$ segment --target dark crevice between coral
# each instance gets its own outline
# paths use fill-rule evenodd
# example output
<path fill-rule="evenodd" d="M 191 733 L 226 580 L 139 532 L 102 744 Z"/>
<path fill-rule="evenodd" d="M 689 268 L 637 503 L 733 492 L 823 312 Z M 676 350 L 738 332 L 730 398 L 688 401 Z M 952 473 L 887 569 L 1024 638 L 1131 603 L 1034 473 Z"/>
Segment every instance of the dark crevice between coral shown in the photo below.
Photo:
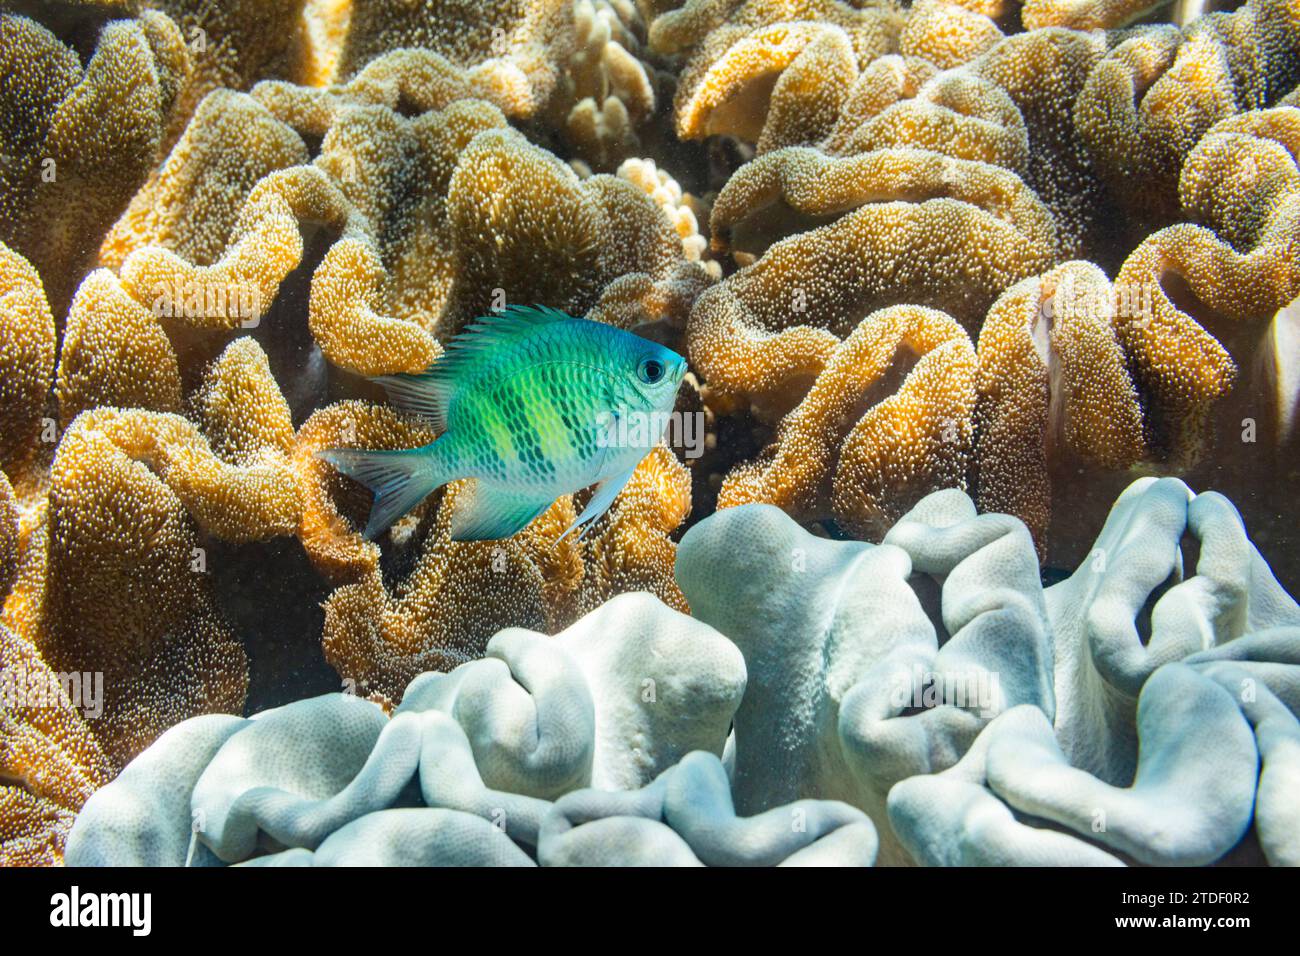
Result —
<path fill-rule="evenodd" d="M 1122 266 L 1149 235 L 1171 224 L 1167 219 L 1155 220 L 1149 217 L 1133 215 L 1114 199 L 1114 192 L 1109 185 L 1102 184 L 1100 210 L 1091 223 L 1083 255 L 1079 257 L 1091 261 L 1110 277 L 1116 276 Z"/>
<path fill-rule="evenodd" d="M 229 342 L 242 332 L 216 331 L 185 325 L 164 316 L 158 320 L 177 358 L 183 395 L 187 404 L 200 385 L 210 366 Z"/>
<path fill-rule="evenodd" d="M 1070 578 L 1073 573 L 1073 569 L 1063 567 L 1049 566 L 1042 566 L 1040 574 L 1040 580 L 1043 588 L 1046 589 Z"/>
<path fill-rule="evenodd" d="M 38 798 L 41 796 L 32 786 L 30 781 L 23 777 L 15 776 L 4 772 L 0 772 L 0 788 L 10 788 L 19 790 Z"/>
<path fill-rule="evenodd" d="M 246 327 L 227 329 L 197 328 L 164 318 L 160 321 L 178 357 L 184 395 L 191 397 L 201 384 L 211 365 L 232 342 L 244 336 L 251 336 L 265 352 L 271 372 L 289 406 L 295 430 L 323 403 L 327 390 L 328 364 L 311 334 L 308 319 L 311 277 L 335 238 L 329 231 L 308 229 L 302 261 L 281 283 L 273 300 L 260 317 Z"/>
<path fill-rule="evenodd" d="M 833 223 L 852 210 L 827 214 L 812 215 L 795 209 L 782 199 L 771 205 L 753 212 L 735 224 L 730 230 L 713 237 L 714 251 L 718 253 L 729 251 L 738 265 L 743 266 L 759 258 L 778 242 L 793 236 L 801 236 L 813 230 Z"/>
<path fill-rule="evenodd" d="M 312 567 L 299 540 L 285 537 L 249 544 L 234 545 L 209 537 L 201 541 L 206 553 L 206 573 L 210 576 L 213 594 L 222 615 L 243 642 L 249 658 L 250 678 L 245 715 L 308 697 L 340 690 L 340 678 L 324 659 L 321 642 L 324 624 L 323 602 L 331 590 Z"/>
<path fill-rule="evenodd" d="M 925 614 L 934 625 L 936 631 L 937 645 L 941 649 L 951 637 L 942 619 L 942 584 L 934 576 L 925 573 L 913 572 L 907 579 Z"/>
<path fill-rule="evenodd" d="M 445 486 L 431 493 L 409 514 L 398 520 L 392 529 L 381 539 L 380 572 L 387 593 L 401 593 L 416 571 L 421 559 L 427 550 L 437 547 L 438 543 L 430 540 L 435 530 L 435 518 L 445 493 Z M 368 505 L 353 522 L 358 530 L 364 528 L 370 509 Z M 361 494 L 369 501 L 372 496 L 363 488 Z"/>
<path fill-rule="evenodd" d="M 836 541 L 855 541 L 862 540 L 857 536 L 843 529 L 835 518 L 826 518 L 811 524 L 806 529 L 812 534 Z"/>
<path fill-rule="evenodd" d="M 308 158 L 308 165 L 314 165 L 320 156 L 325 134 L 303 129 L 285 120 L 280 120 L 292 129 L 298 136 L 307 150 Z"/>
<path fill-rule="evenodd" d="M 0 13 L 21 15 L 38 23 L 78 54 L 83 70 L 94 55 L 102 28 L 111 20 L 132 18 L 134 14 L 123 2 L 89 4 L 72 0 L 8 0 L 0 4 Z"/>
<path fill-rule="evenodd" d="M 1184 275 L 1174 270 L 1164 270 L 1159 278 L 1160 288 L 1177 309 L 1190 316 L 1227 348 L 1232 351 L 1228 344 L 1241 329 L 1241 324 L 1234 322 L 1207 304 L 1197 295 Z"/>
<path fill-rule="evenodd" d="M 267 354 L 271 372 L 289 405 L 295 430 L 322 404 L 327 391 L 328 363 L 311 333 L 308 322 L 311 278 L 336 238 L 332 231 L 308 226 L 304 228 L 304 248 L 301 263 L 282 281 L 271 305 L 251 334 Z"/>
<path fill-rule="evenodd" d="M 642 145 L 635 155 L 653 159 L 657 167 L 666 170 L 677 182 L 682 190 L 702 198 L 708 193 L 718 191 L 726 180 L 717 180 L 711 173 L 713 166 L 709 141 L 681 140 L 672 132 L 674 123 L 671 92 L 658 97 L 656 109 L 636 130 Z M 701 233 L 706 231 L 707 223 L 700 222 Z M 752 157 L 752 149 L 747 153 Z"/>
<path fill-rule="evenodd" d="M 749 411 L 716 417 L 713 427 L 714 441 L 707 446 L 704 455 L 694 461 L 691 466 L 692 490 L 692 509 L 687 518 L 672 536 L 677 540 L 694 524 L 717 510 L 717 501 L 724 477 L 738 463 L 756 458 L 771 441 L 773 432 L 771 427 L 761 423 Z"/>
<path fill-rule="evenodd" d="M 707 169 L 707 190 L 714 192 L 720 191 L 739 168 L 752 160 L 756 152 L 752 145 L 732 136 L 715 136 L 708 139 L 706 143 Z"/>
<path fill-rule="evenodd" d="M 1152 591 L 1138 612 L 1134 624 L 1141 644 L 1144 648 L 1149 644 L 1152 634 L 1152 618 L 1154 607 L 1170 589 L 1184 580 L 1184 576 L 1194 573 L 1194 563 L 1188 563 L 1186 553 L 1184 552 L 1184 572 L 1180 573 L 1178 567 L 1173 568 L 1165 580 Z"/>
<path fill-rule="evenodd" d="M 838 424 L 839 437 L 837 446 L 867 413 L 881 402 L 897 394 L 905 380 L 922 358 L 921 354 L 905 344 L 894 350 L 889 363 L 876 378 L 864 387 L 844 417 Z"/>

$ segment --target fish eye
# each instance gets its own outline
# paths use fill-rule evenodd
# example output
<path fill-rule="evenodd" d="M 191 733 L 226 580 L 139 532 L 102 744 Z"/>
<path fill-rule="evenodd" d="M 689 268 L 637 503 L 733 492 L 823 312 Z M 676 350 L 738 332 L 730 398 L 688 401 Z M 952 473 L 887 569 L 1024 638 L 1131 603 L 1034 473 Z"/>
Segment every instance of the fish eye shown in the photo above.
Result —
<path fill-rule="evenodd" d="M 646 358 L 641 361 L 637 370 L 638 376 L 645 384 L 655 384 L 664 376 L 665 370 L 665 365 L 657 359 L 651 358 Z"/>

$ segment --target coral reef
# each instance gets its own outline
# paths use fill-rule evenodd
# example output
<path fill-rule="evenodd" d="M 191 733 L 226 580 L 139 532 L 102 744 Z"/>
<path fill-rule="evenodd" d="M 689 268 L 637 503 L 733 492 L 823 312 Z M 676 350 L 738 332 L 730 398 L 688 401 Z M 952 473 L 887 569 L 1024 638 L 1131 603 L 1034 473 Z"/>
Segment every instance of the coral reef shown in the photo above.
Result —
<path fill-rule="evenodd" d="M 819 540 L 770 505 L 749 505 L 722 511 L 691 529 L 681 544 L 677 573 L 694 614 L 728 634 L 746 656 L 750 682 L 736 717 L 734 794 L 739 812 L 754 813 L 800 797 L 843 799 L 867 811 L 881 828 L 881 862 L 905 860 L 884 826 L 883 804 L 891 786 L 905 777 L 942 770 L 964 753 L 982 724 L 1004 708 L 1025 702 L 1052 709 L 1050 630 L 1032 549 L 1024 526 L 1004 516 L 979 516 L 963 493 L 951 490 L 930 495 L 889 532 L 884 545 Z M 921 574 L 945 575 L 943 620 L 936 626 L 907 580 L 914 569 Z M 940 695 L 912 717 L 902 714 L 923 700 L 927 683 Z M 939 647 L 939 633 L 952 636 Z M 739 539 L 749 544 L 738 554 Z"/>
<path fill-rule="evenodd" d="M 53 380 L 57 347 L 55 323 L 48 304 L 40 277 L 28 261 L 8 247 L 0 243 L 0 470 L 16 481 L 33 466 L 49 389 Z"/>
<path fill-rule="evenodd" d="M 1296 863 L 1297 614 L 1300 556 L 1293 505 L 1300 490 L 1300 20 L 1293 0 L 1162 6 L 1139 0 L 288 0 L 23 1 L 0 15 L 0 679 L 31 694 L 0 708 L 0 864 L 59 864 L 76 814 L 73 861 L 429 864 L 1204 863 L 1241 856 Z M 440 488 L 376 543 L 361 537 L 369 496 L 315 456 L 323 448 L 404 449 L 433 440 L 435 426 L 386 404 L 376 377 L 425 371 L 476 317 L 538 303 L 637 332 L 688 357 L 674 418 L 698 427 L 698 447 L 669 429 L 584 540 L 561 536 L 592 493 L 566 496 L 508 541 L 451 542 L 449 528 L 471 485 Z"/>
<path fill-rule="evenodd" d="M 426 50 L 437 54 L 462 71 L 473 86 L 482 89 L 511 116 L 528 117 L 542 107 L 559 78 L 560 64 L 573 45 L 572 8 L 569 0 L 508 0 L 485 7 L 446 0 L 421 0 L 413 4 L 403 0 L 376 0 L 353 8 L 336 71 L 339 79 L 349 78 L 381 56 L 398 48 Z"/>
<path fill-rule="evenodd" d="M 509 624 L 553 632 L 620 591 L 648 588 L 672 606 L 685 607 L 672 575 L 675 545 L 668 536 L 690 511 L 690 484 L 685 468 L 661 445 L 642 462 L 608 514 L 599 520 L 586 539 L 556 542 L 577 515 L 572 500 L 563 498 L 516 537 L 496 542 L 451 542 L 451 514 L 467 483 L 455 483 L 432 496 L 392 532 L 409 568 L 396 587 L 385 582 L 380 548 L 359 535 L 365 503 L 342 487 L 346 481 L 313 455 L 318 448 L 355 445 L 371 448 L 409 447 L 427 441 L 428 427 L 402 418 L 389 409 L 357 404 L 337 404 L 317 412 L 300 429 L 294 455 L 304 502 L 300 539 L 314 565 L 337 585 L 325 605 L 324 646 L 326 657 L 345 678 L 367 693 L 376 691 L 396 700 L 415 675 L 434 667 L 450 668 L 482 656 L 490 636 Z M 339 503 L 354 517 L 347 523 Z"/>
<path fill-rule="evenodd" d="M 1137 709 L 1137 733 L 1141 741 L 1136 772 L 1129 787 L 1115 787 L 1068 763 L 1043 712 L 1030 707 L 1011 709 L 990 723 L 971 751 L 981 755 L 936 776 L 907 779 L 889 794 L 889 816 L 902 840 L 920 861 L 932 864 L 1018 864 L 1064 862 L 1076 865 L 1118 865 L 1124 858 L 1151 865 L 1198 865 L 1216 861 L 1239 841 L 1251 824 L 1257 760 L 1252 732 L 1231 694 L 1187 665 L 1172 663 L 1154 673 L 1142 690 Z M 1113 854 L 1077 837 L 1016 822 L 1008 808 L 1094 839 Z"/>
<path fill-rule="evenodd" d="M 969 463 L 971 436 L 969 425 L 975 401 L 976 355 L 967 335 L 951 317 L 934 309 L 897 306 L 870 314 L 836 350 L 804 400 L 780 423 L 774 443 L 759 460 L 739 466 L 724 481 L 718 497 L 719 508 L 760 500 L 775 504 L 805 522 L 833 517 L 840 527 L 864 538 L 880 534 L 929 490 L 962 485 Z M 899 354 L 915 355 L 915 362 L 895 392 L 867 409 L 855 423 L 849 415 L 886 379 Z"/>
<path fill-rule="evenodd" d="M 294 532 L 299 522 L 298 496 L 287 453 L 293 434 L 286 408 L 258 346 L 244 338 L 231 345 L 209 371 L 195 398 L 196 414 L 208 433 L 177 413 L 100 407 L 77 415 L 61 436 L 45 489 L 28 495 L 16 535 L 6 534 L 6 579 L 16 579 L 4 606 L 6 676 L 56 688 L 49 702 L 16 709 L 14 718 L 35 729 L 6 728 L 5 743 L 21 762 L 13 777 L 32 781 L 29 793 L 56 801 L 65 817 L 43 838 L 57 854 L 73 812 L 93 789 L 175 723 L 197 712 L 242 709 L 248 680 L 246 651 L 217 611 L 206 574 L 207 536 L 241 542 Z M 98 690 L 94 719 L 83 720 L 87 701 L 68 702 L 67 683 L 94 682 Z"/>
<path fill-rule="evenodd" d="M 65 840 L 77 811 L 97 788 L 113 779 L 113 768 L 83 715 L 83 678 L 62 679 L 42 659 L 37 647 L 0 621 L 0 779 L 0 865 L 51 865 L 62 861 Z M 17 498 L 4 472 L 0 470 L 0 599 L 7 598 L 18 575 L 22 541 L 21 514 Z M 93 696 L 93 684 L 84 690 Z M 92 703 L 89 710 L 98 710 L 98 703 Z"/>
<path fill-rule="evenodd" d="M 49 669 L 34 646 L 0 622 L 0 665 L 3 676 L 3 705 L 0 709 L 0 772 L 5 782 L 0 788 L 0 865 L 49 865 L 62 861 L 65 839 L 77 812 L 96 789 L 113 779 L 113 768 L 81 710 L 81 674 L 75 687 Z M 16 522 L 7 517 L 6 538 L 16 536 Z M 1 558 L 11 565 L 11 541 L 6 541 Z M 7 593 L 10 575 L 0 581 L 0 593 Z"/>
<path fill-rule="evenodd" d="M 703 210 L 698 199 L 682 191 L 681 187 L 665 170 L 656 168 L 652 159 L 627 159 L 618 168 L 617 175 L 639 186 L 651 196 L 659 207 L 667 212 L 682 240 L 683 253 L 689 260 L 699 260 L 707 247 L 707 240 L 699 232 L 699 212 Z M 720 277 L 720 271 L 714 261 L 705 263 L 715 277 Z"/>
<path fill-rule="evenodd" d="M 155 164 L 181 86 L 191 70 L 189 54 L 178 26 L 165 15 L 146 10 L 137 19 L 112 21 L 103 26 L 94 54 L 83 69 L 76 53 L 41 25 L 23 16 L 0 13 L 0 72 L 5 78 L 0 97 L 8 156 L 0 180 L 0 239 L 29 258 L 44 277 L 55 314 L 60 318 L 87 262 L 86 236 L 100 236 L 120 213 Z"/>
<path fill-rule="evenodd" d="M 174 108 L 159 109 L 138 174 L 98 166 L 123 194 L 104 219 L 63 230 L 98 243 L 97 267 L 51 311 L 39 275 L 20 253 L 3 246 L 5 311 L 4 471 L 13 484 L 22 527 L 4 537 L 6 578 L 18 579 L 3 618 L 49 668 L 107 674 L 104 716 L 91 725 L 110 774 L 177 721 L 200 712 L 244 708 L 248 657 L 212 587 L 205 562 L 211 549 L 295 535 L 334 589 L 322 626 L 325 653 L 348 680 L 396 699 L 412 676 L 433 665 L 479 657 L 490 634 L 509 624 L 559 629 L 621 589 L 649 586 L 679 607 L 669 535 L 690 509 L 685 470 L 669 455 L 657 455 L 590 542 L 550 553 L 564 523 L 538 528 L 534 544 L 447 552 L 432 521 L 403 538 L 426 551 L 397 587 L 380 572 L 379 553 L 348 529 L 332 500 L 349 489 L 322 486 L 316 439 L 354 441 L 399 426 L 372 404 L 328 404 L 324 364 L 367 375 L 422 370 L 442 353 L 438 339 L 491 305 L 496 291 L 602 313 L 609 321 L 684 323 L 692 296 L 713 278 L 699 262 L 700 241 L 692 214 L 624 179 L 601 176 L 582 181 L 555 158 L 507 129 L 507 116 L 529 116 L 545 99 L 564 48 L 552 13 L 505 40 L 519 51 L 487 63 L 432 36 L 388 58 L 383 33 L 393 27 L 379 9 L 353 21 L 330 69 L 341 85 L 320 89 L 298 85 L 281 36 L 237 37 L 247 24 L 239 10 L 141 14 L 164 37 L 201 30 L 224 51 L 199 63 Z M 307 363 L 284 354 L 303 337 L 286 328 L 282 293 L 305 258 L 312 272 L 305 320 Z M 35 22 L 6 17 L 6 31 L 22 31 L 57 61 L 63 46 Z M 31 113 L 16 90 L 12 123 L 54 123 Z M 505 203 L 484 204 L 482 190 L 496 183 L 516 190 Z M 40 158 L 40 127 L 24 140 L 23 159 Z M 559 188 L 570 200 L 553 219 L 548 204 Z M 538 37 L 556 39 L 548 54 L 536 60 Z M 284 380 L 302 368 L 317 369 L 303 382 Z M 344 392 L 374 397 L 365 387 L 344 382 Z M 425 105 L 417 116 L 402 115 L 412 99 Z M 66 819 L 49 829 L 61 846 Z M 409 423 L 389 443 L 418 433 Z M 103 30 L 101 47 L 124 30 Z M 79 275 L 71 262 L 59 280 Z"/>
<path fill-rule="evenodd" d="M 695 614 L 733 639 L 745 655 L 749 683 L 735 719 L 733 795 L 740 813 L 755 813 L 798 798 L 840 799 L 868 812 L 881 834 L 881 862 L 1064 864 L 1127 861 L 1182 864 L 1211 863 L 1234 847 L 1250 824 L 1259 755 L 1251 725 L 1265 726 L 1260 743 L 1276 755 L 1278 780 L 1289 774 L 1286 739 L 1293 739 L 1300 609 L 1273 579 L 1227 500 L 1213 493 L 1196 495 L 1175 479 L 1142 479 L 1120 496 L 1088 559 L 1068 580 L 1043 589 L 1028 530 L 1009 515 L 977 514 L 970 499 L 956 489 L 932 493 L 892 527 L 880 545 L 817 539 L 770 505 L 749 505 L 723 511 L 692 528 L 682 541 L 676 573 Z M 1287 812 L 1265 799 L 1260 829 L 1279 835 Z M 1072 829 L 1077 839 L 1025 825 L 1012 811 Z M 1294 852 L 1295 832 L 1264 851 L 1276 863 Z M 1207 678 L 1204 669 L 1239 667 L 1243 683 Z M 1185 535 L 1194 541 L 1195 566 L 1185 565 Z M 1111 822 L 1098 830 L 1094 813 Z"/>
<path fill-rule="evenodd" d="M 1286 4 L 1275 0 L 1250 0 L 1232 13 L 1211 13 L 1181 29 L 1168 25 L 1140 28 L 1105 54 L 1089 75 L 1075 105 L 1076 129 L 1113 198 L 1144 232 L 1170 222 L 1178 210 L 1179 175 L 1190 152 L 1213 125 L 1239 112 L 1271 106 L 1295 84 L 1300 40 L 1300 24 Z"/>
<path fill-rule="evenodd" d="M 186 502 L 209 501 L 213 508 L 199 514 L 223 532 L 254 535 L 288 516 L 275 514 L 278 502 L 262 468 L 235 469 L 214 458 L 194 426 L 178 416 L 104 409 L 82 415 L 63 438 L 51 473 L 48 503 L 28 533 L 17 585 L 5 606 L 5 623 L 41 650 L 42 659 L 58 672 L 102 672 L 106 683 L 105 712 L 92 729 L 117 763 L 124 762 L 180 717 L 206 708 L 240 708 L 247 678 L 244 650 L 215 614 L 204 576 L 196 571 L 204 554 Z M 165 478 L 141 464 L 152 457 Z"/>
<path fill-rule="evenodd" d="M 91 798 L 69 840 L 71 865 L 152 862 L 176 865 L 208 856 L 231 864 L 272 848 L 293 853 L 292 862 L 322 865 L 370 862 L 477 865 L 543 862 L 576 864 L 597 851 L 605 828 L 596 819 L 649 816 L 645 799 L 658 794 L 671 828 L 712 864 L 808 861 L 840 855 L 869 863 L 874 851 L 874 831 L 861 814 L 841 805 L 810 802 L 789 811 L 812 817 L 806 833 L 792 833 L 782 819 L 736 820 L 726 797 L 726 779 L 718 760 L 745 683 L 745 663 L 736 647 L 708 626 L 672 610 L 648 594 L 622 594 L 554 638 L 517 628 L 497 633 L 482 659 L 416 678 L 390 718 L 372 702 L 341 693 L 289 704 L 250 721 L 218 716 L 196 717 L 167 732 L 114 782 Z M 725 818 L 746 837 L 729 848 L 714 828 Z M 592 806 L 590 799 L 632 796 L 636 805 Z M 550 841 L 546 821 L 554 803 L 562 817 Z"/>
<path fill-rule="evenodd" d="M 696 750 L 639 791 L 615 792 L 587 789 L 565 794 L 544 820 L 538 844 L 539 862 L 545 866 L 601 865 L 712 866 L 871 866 L 878 847 L 874 827 L 859 811 L 837 801 L 798 801 L 748 818 L 735 815 L 726 772 L 718 758 Z"/>
<path fill-rule="evenodd" d="M 640 131 L 655 114 L 663 84 L 662 74 L 644 57 L 645 24 L 632 0 L 577 0 L 573 6 L 576 46 L 561 79 L 562 91 L 551 108 L 576 158 L 601 171 L 610 171 L 643 148 Z"/>
<path fill-rule="evenodd" d="M 995 22 L 983 12 L 943 0 L 919 0 L 910 9 L 899 38 L 899 52 L 906 56 L 920 57 L 943 71 L 972 61 L 998 43 L 1004 35 Z"/>
<path fill-rule="evenodd" d="M 1117 297 L 1104 273 L 1091 263 L 1072 261 L 1013 286 L 991 307 L 979 336 L 978 399 L 975 418 L 979 439 L 976 482 L 983 510 L 1015 514 L 1024 521 L 1045 553 L 1052 511 L 1053 475 L 1061 486 L 1081 462 L 1091 471 L 1124 469 L 1144 458 L 1143 411 L 1116 328 Z"/>
<path fill-rule="evenodd" d="M 759 151 L 815 139 L 834 119 L 837 107 L 857 76 L 859 66 L 893 50 L 903 17 L 885 4 L 870 4 L 858 9 L 834 0 L 810 0 L 794 3 L 751 0 L 723 3 L 694 0 L 651 21 L 649 43 L 656 52 L 686 55 L 674 102 L 675 129 L 682 140 L 729 133 L 758 144 Z"/>
<path fill-rule="evenodd" d="M 693 296 L 712 280 L 690 238 L 692 223 L 621 179 L 603 175 L 580 181 L 572 171 L 513 131 L 498 108 L 480 100 L 459 99 L 408 120 L 384 103 L 386 87 L 369 84 L 350 92 L 364 75 L 337 95 L 348 104 L 331 108 L 317 159 L 310 165 L 300 135 L 321 135 L 312 90 L 262 83 L 249 95 L 217 91 L 206 99 L 157 176 L 140 193 L 104 243 L 100 260 L 119 271 L 126 292 L 174 326 L 203 330 L 254 328 L 273 307 L 281 284 L 303 259 L 307 227 L 317 223 L 338 237 L 319 262 L 311 287 L 308 327 L 323 356 L 340 368 L 368 375 L 422 371 L 442 353 L 434 334 L 451 335 L 473 316 L 508 301 L 543 301 L 626 325 L 663 320 L 683 326 Z M 231 170 L 217 181 L 203 172 L 216 163 Z M 247 151 L 249 137 L 265 144 Z"/>
<path fill-rule="evenodd" d="M 1204 865 L 1233 852 L 1252 829 L 1269 863 L 1293 862 L 1298 851 L 1294 804 L 1285 797 L 1300 736 L 1300 607 L 1279 588 L 1227 500 L 1171 480 L 1142 479 L 1120 496 L 1089 560 L 1072 578 L 1044 590 L 1029 530 L 1011 515 L 979 514 L 967 495 L 952 488 L 923 497 L 877 544 L 817 539 L 772 505 L 748 505 L 720 511 L 686 533 L 675 570 L 696 617 L 686 617 L 646 593 L 618 595 L 553 638 L 517 627 L 497 632 L 482 659 L 416 677 L 393 712 L 346 692 L 297 701 L 247 720 L 209 714 L 175 726 L 87 802 L 67 839 L 69 864 L 442 865 L 870 865 L 875 862 L 937 865 Z M 1197 543 L 1195 566 L 1183 565 L 1187 536 Z"/>
<path fill-rule="evenodd" d="M 979 338 L 981 388 L 977 485 L 981 507 L 1022 516 L 1041 544 L 1079 537 L 1058 520 L 1049 534 L 1052 494 L 1064 492 L 1075 499 L 1093 494 L 1074 476 L 1115 473 L 1142 462 L 1176 468 L 1192 481 L 1203 477 L 1238 499 L 1253 495 L 1248 485 L 1220 475 L 1210 454 L 1238 442 L 1281 479 L 1277 488 L 1257 488 L 1261 513 L 1280 512 L 1296 478 L 1282 463 L 1294 455 L 1296 437 L 1292 426 L 1298 397 L 1290 368 L 1296 355 L 1289 306 L 1300 294 L 1300 283 L 1287 250 L 1296 239 L 1294 154 L 1300 111 L 1285 107 L 1235 115 L 1209 130 L 1182 166 L 1181 203 L 1189 222 L 1168 227 L 1144 239 L 1122 264 L 1113 283 L 1093 264 L 1074 261 L 1008 289 L 988 313 Z M 1279 570 L 1293 575 L 1291 555 L 1279 554 Z"/>
<path fill-rule="evenodd" d="M 687 331 L 690 359 L 715 391 L 746 400 L 764 414 L 791 407 L 826 366 L 840 339 L 870 312 L 898 300 L 944 310 L 968 329 L 975 328 L 1001 289 L 1050 265 L 1056 254 L 1056 236 L 1050 213 L 1015 174 L 988 164 L 906 149 L 887 148 L 847 157 L 829 157 L 811 148 L 793 147 L 763 156 L 738 171 L 718 197 L 710 217 L 714 239 L 780 199 L 805 216 L 839 216 L 830 223 L 776 242 L 758 259 L 698 297 Z"/>
<path fill-rule="evenodd" d="M 1188 222 L 1160 230 L 1143 241 L 1126 260 L 1117 277 L 1117 286 L 1156 287 L 1151 317 L 1131 316 L 1118 329 L 1127 349 L 1142 356 L 1134 365 L 1139 384 L 1151 397 L 1151 441 L 1169 457 L 1189 459 L 1204 443 L 1211 406 L 1232 391 L 1249 396 L 1262 385 L 1274 393 L 1255 407 L 1265 442 L 1276 446 L 1290 441 L 1288 422 L 1298 397 L 1280 367 L 1290 363 L 1292 345 L 1272 345 L 1274 334 L 1286 334 L 1284 309 L 1300 295 L 1300 274 L 1291 253 L 1300 228 L 1300 174 L 1293 151 L 1300 142 L 1300 110 L 1285 108 L 1235 115 L 1212 128 L 1184 163 L 1179 190 Z M 1250 357 L 1262 350 L 1275 367 L 1254 373 L 1265 381 L 1235 387 L 1245 365 L 1252 374 Z M 1190 295 L 1176 304 L 1175 277 L 1183 281 Z"/>

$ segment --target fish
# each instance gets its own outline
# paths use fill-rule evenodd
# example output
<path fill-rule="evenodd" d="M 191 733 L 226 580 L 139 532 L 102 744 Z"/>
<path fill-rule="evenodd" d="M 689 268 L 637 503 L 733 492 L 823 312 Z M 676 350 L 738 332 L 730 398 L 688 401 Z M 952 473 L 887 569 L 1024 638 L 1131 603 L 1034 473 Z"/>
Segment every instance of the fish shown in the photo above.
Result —
<path fill-rule="evenodd" d="M 662 437 L 687 367 L 686 359 L 671 349 L 622 329 L 547 307 L 515 305 L 479 318 L 449 342 L 445 354 L 422 373 L 376 377 L 396 406 L 429 422 L 440 434 L 431 444 L 403 450 L 322 449 L 316 455 L 375 493 L 364 536 L 372 541 L 436 489 L 457 479 L 474 478 L 468 505 L 458 498 L 452 517 L 452 541 L 498 540 L 515 535 L 562 496 L 596 484 L 597 488 L 583 510 L 559 539 L 580 528 L 579 540 L 610 506 L 637 466 Z M 661 425 L 658 430 L 626 427 L 637 415 Z M 629 433 L 647 437 L 629 442 Z"/>

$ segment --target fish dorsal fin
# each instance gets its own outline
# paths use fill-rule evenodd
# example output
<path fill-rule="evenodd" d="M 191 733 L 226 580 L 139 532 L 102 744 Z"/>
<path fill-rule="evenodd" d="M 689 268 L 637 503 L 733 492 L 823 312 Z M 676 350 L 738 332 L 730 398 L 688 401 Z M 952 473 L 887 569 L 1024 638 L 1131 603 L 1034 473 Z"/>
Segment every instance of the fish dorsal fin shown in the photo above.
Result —
<path fill-rule="evenodd" d="M 379 376 L 372 379 L 384 387 L 391 401 L 399 407 L 413 413 L 429 422 L 440 432 L 447 429 L 447 417 L 453 393 L 453 381 L 443 376 L 434 374 L 437 364 L 434 368 L 419 374 L 401 374 L 389 376 Z"/>
<path fill-rule="evenodd" d="M 459 383 L 473 376 L 477 364 L 493 352 L 516 342 L 542 327 L 556 323 L 574 320 L 567 313 L 545 306 L 507 306 L 502 311 L 477 318 L 449 342 L 444 355 L 423 373 L 383 376 L 373 379 L 384 386 L 394 404 L 429 421 L 439 430 L 446 430 L 449 411 Z"/>
<path fill-rule="evenodd" d="M 478 317 L 468 324 L 450 343 L 449 350 L 467 347 L 477 348 L 486 345 L 503 344 L 528 334 L 541 327 L 565 321 L 573 321 L 573 317 L 562 311 L 542 305 L 524 306 L 512 305 L 493 313 Z"/>

